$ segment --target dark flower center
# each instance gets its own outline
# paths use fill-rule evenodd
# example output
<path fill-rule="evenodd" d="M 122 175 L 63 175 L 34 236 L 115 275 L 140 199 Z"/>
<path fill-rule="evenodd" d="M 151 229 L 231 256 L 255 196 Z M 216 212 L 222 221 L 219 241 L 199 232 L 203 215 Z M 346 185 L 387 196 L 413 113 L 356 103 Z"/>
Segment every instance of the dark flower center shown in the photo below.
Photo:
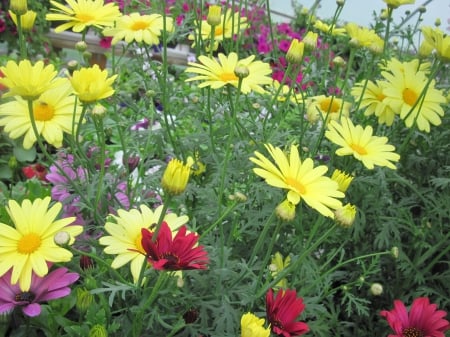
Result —
<path fill-rule="evenodd" d="M 15 295 L 15 301 L 20 302 L 26 302 L 30 303 L 34 300 L 35 296 L 35 294 L 31 292 L 27 291 L 28 292 L 23 292 Z"/>
<path fill-rule="evenodd" d="M 166 259 L 167 261 L 165 264 L 165 268 L 169 268 L 172 266 L 176 266 L 178 265 L 180 261 L 179 257 L 172 252 L 168 252 L 161 254 L 160 259 Z"/>
<path fill-rule="evenodd" d="M 425 336 L 423 332 L 420 330 L 414 327 L 410 327 L 403 330 L 402 333 L 404 337 L 423 337 Z"/>

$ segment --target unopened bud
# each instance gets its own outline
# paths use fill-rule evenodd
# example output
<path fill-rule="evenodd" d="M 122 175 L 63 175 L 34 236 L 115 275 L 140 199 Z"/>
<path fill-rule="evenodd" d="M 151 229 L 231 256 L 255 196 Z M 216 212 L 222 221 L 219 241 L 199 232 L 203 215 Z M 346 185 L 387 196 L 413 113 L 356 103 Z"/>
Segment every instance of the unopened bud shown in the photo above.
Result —
<path fill-rule="evenodd" d="M 399 256 L 399 251 L 398 247 L 394 246 L 394 248 L 393 246 L 391 250 L 391 254 L 396 260 Z"/>
<path fill-rule="evenodd" d="M 419 12 L 423 14 L 424 13 L 426 12 L 426 7 L 424 6 L 420 6 L 418 9 Z"/>
<path fill-rule="evenodd" d="M 61 232 L 57 232 L 54 236 L 54 241 L 57 245 L 62 246 L 66 245 L 69 243 L 70 239 L 70 235 L 68 232 L 64 231 L 59 231 Z"/>
<path fill-rule="evenodd" d="M 87 43 L 84 41 L 78 41 L 75 45 L 75 49 L 80 52 L 82 53 L 86 51 L 88 46 L 87 47 Z"/>
<path fill-rule="evenodd" d="M 108 336 L 108 332 L 105 326 L 99 324 L 95 324 L 90 330 L 89 333 L 89 337 L 106 337 Z"/>
<path fill-rule="evenodd" d="M 435 26 L 438 27 L 441 25 L 441 19 L 440 18 L 436 18 L 435 22 L 434 23 Z"/>
<path fill-rule="evenodd" d="M 241 79 L 245 78 L 249 76 L 249 71 L 248 67 L 242 64 L 238 64 L 235 68 L 234 70 L 234 74 L 240 79 Z"/>
<path fill-rule="evenodd" d="M 217 5 L 211 5 L 209 8 L 207 18 L 207 23 L 211 26 L 216 26 L 220 24 L 221 22 L 221 6 Z"/>
<path fill-rule="evenodd" d="M 295 205 L 288 200 L 286 199 L 276 207 L 276 213 L 279 218 L 285 221 L 290 221 L 294 219 L 295 218 L 296 210 L 296 205 Z"/>
<path fill-rule="evenodd" d="M 23 15 L 28 11 L 27 0 L 11 0 L 10 5 L 10 9 L 14 14 L 19 15 Z"/>
<path fill-rule="evenodd" d="M 96 104 L 92 109 L 91 113 L 92 113 L 93 116 L 98 117 L 103 117 L 106 113 L 107 109 L 102 105 L 100 104 Z"/>
<path fill-rule="evenodd" d="M 340 56 L 335 56 L 337 57 L 334 57 L 332 61 L 333 65 L 340 67 L 344 67 L 346 65 L 346 61 Z"/>
<path fill-rule="evenodd" d="M 383 286 L 379 283 L 373 283 L 370 288 L 370 293 L 374 296 L 380 296 L 383 292 Z"/>
<path fill-rule="evenodd" d="M 79 64 L 77 60 L 69 60 L 67 63 L 67 67 L 69 71 L 70 74 L 74 73 L 72 72 L 78 69 Z"/>
<path fill-rule="evenodd" d="M 294 38 L 291 42 L 291 43 L 286 55 L 286 60 L 290 63 L 295 64 L 299 64 L 302 62 L 303 58 L 305 44 L 304 42 L 300 42 L 299 40 Z"/>
<path fill-rule="evenodd" d="M 337 6 L 341 7 L 345 5 L 345 0 L 336 0 L 336 2 Z"/>

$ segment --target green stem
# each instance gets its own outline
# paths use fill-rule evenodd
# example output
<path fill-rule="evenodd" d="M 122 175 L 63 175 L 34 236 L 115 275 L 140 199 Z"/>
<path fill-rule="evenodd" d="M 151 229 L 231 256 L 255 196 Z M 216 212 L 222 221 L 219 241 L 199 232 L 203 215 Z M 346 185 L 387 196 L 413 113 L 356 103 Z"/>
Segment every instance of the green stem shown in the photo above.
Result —
<path fill-rule="evenodd" d="M 392 19 L 393 9 L 392 7 L 388 6 L 388 13 L 386 27 L 384 40 L 383 53 L 383 54 L 386 58 L 386 53 L 388 49 L 389 40 L 390 28 L 390 24 Z"/>
<path fill-rule="evenodd" d="M 106 148 L 104 131 L 103 124 L 103 117 L 96 118 L 94 117 L 93 119 L 97 135 L 99 146 L 99 150 L 100 170 L 97 184 L 97 188 L 94 207 L 94 216 L 95 218 L 100 205 L 100 198 L 102 194 L 103 188 L 102 190 L 104 175 L 105 177 L 105 172 Z M 101 205 L 104 206 L 106 205 Z"/>
<path fill-rule="evenodd" d="M 22 26 L 22 15 L 17 14 L 16 16 L 17 22 L 17 29 L 19 37 L 19 42 L 20 56 L 21 60 L 23 60 L 27 58 L 27 50 L 25 40 L 24 32 Z"/>
<path fill-rule="evenodd" d="M 206 230 L 201 233 L 201 237 L 203 237 L 205 236 L 211 231 L 220 223 L 221 223 L 224 218 L 235 208 L 238 203 L 236 201 L 228 207 L 213 224 L 210 225 Z"/>
<path fill-rule="evenodd" d="M 248 261 L 248 263 L 253 263 L 255 256 L 258 254 L 261 247 L 266 237 L 275 215 L 275 211 L 273 211 L 263 226 L 263 228 L 253 249 L 250 257 Z"/>

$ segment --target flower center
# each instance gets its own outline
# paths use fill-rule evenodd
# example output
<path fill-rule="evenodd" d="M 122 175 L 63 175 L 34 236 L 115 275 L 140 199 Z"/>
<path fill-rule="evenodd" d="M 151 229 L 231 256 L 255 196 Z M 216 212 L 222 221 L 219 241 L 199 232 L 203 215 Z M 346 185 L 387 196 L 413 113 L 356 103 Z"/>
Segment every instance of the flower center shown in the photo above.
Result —
<path fill-rule="evenodd" d="M 136 237 L 135 241 L 135 245 L 137 250 L 143 254 L 145 255 L 146 253 L 142 245 L 142 234 L 140 234 Z"/>
<path fill-rule="evenodd" d="M 361 155 L 365 155 L 367 154 L 367 150 L 363 147 L 357 144 L 351 144 L 350 147 L 356 152 Z"/>
<path fill-rule="evenodd" d="M 322 111 L 327 112 L 334 113 L 339 111 L 340 105 L 336 98 L 331 97 L 327 97 L 327 98 L 320 102 L 320 107 Z"/>
<path fill-rule="evenodd" d="M 179 264 L 180 260 L 180 258 L 172 252 L 161 253 L 160 259 L 166 259 L 167 261 L 164 266 L 165 269 L 169 269 L 173 266 L 177 266 Z"/>
<path fill-rule="evenodd" d="M 222 25 L 217 25 L 216 27 L 215 25 L 214 35 L 217 36 L 221 36 L 223 34 L 223 30 Z"/>
<path fill-rule="evenodd" d="M 220 79 L 224 82 L 238 81 L 238 77 L 233 73 L 222 73 L 221 75 L 220 73 Z"/>
<path fill-rule="evenodd" d="M 306 193 L 306 189 L 303 184 L 302 184 L 297 180 L 293 178 L 289 177 L 286 178 L 286 183 L 290 186 L 291 186 L 300 194 L 304 194 Z"/>
<path fill-rule="evenodd" d="M 54 115 L 54 108 L 50 105 L 45 102 L 42 101 L 38 101 L 33 108 L 33 114 L 36 121 L 48 121 L 52 119 Z"/>
<path fill-rule="evenodd" d="M 30 254 L 34 252 L 40 247 L 41 243 L 41 237 L 38 235 L 34 233 L 30 233 L 25 235 L 19 240 L 17 248 L 18 252 L 24 254 Z"/>
<path fill-rule="evenodd" d="M 376 96 L 377 100 L 379 100 L 381 103 L 386 97 L 384 94 L 380 93 Z"/>
<path fill-rule="evenodd" d="M 144 30 L 148 28 L 148 23 L 144 21 L 135 21 L 131 26 L 131 30 L 136 31 Z"/>
<path fill-rule="evenodd" d="M 403 330 L 402 333 L 404 337 L 423 337 L 425 336 L 423 332 L 420 330 L 414 327 L 410 327 Z"/>
<path fill-rule="evenodd" d="M 404 102 L 411 106 L 413 106 L 416 102 L 418 98 L 418 96 L 415 91 L 412 90 L 408 88 L 405 88 L 403 91 L 403 98 Z"/>
<path fill-rule="evenodd" d="M 80 22 L 87 23 L 94 20 L 94 16 L 88 13 L 80 13 L 76 15 L 76 17 Z"/>
<path fill-rule="evenodd" d="M 18 302 L 26 302 L 31 303 L 35 298 L 35 294 L 31 292 L 27 291 L 28 292 L 23 292 L 15 295 L 15 301 Z"/>

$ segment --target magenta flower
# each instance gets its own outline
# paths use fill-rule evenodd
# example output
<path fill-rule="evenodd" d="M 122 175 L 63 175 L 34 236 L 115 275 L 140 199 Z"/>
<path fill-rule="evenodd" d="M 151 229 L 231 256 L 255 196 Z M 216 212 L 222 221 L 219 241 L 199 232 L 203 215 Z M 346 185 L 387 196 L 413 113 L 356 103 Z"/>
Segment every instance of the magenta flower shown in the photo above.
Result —
<path fill-rule="evenodd" d="M 274 299 L 273 289 L 269 289 L 266 295 L 266 314 L 272 330 L 276 334 L 280 336 L 287 337 L 299 336 L 304 334 L 310 330 L 306 323 L 296 321 L 298 317 L 303 311 L 305 307 L 302 298 L 297 298 L 296 290 L 286 289 L 280 289 Z"/>
<path fill-rule="evenodd" d="M 11 280 L 12 268 L 0 278 L 0 314 L 8 313 L 16 307 L 21 307 L 24 314 L 30 317 L 34 317 L 40 315 L 41 311 L 40 303 L 55 299 L 64 297 L 70 294 L 71 290 L 69 286 L 79 279 L 79 274 L 75 273 L 68 273 L 68 268 L 59 268 L 42 277 L 39 277 L 33 273 L 32 275 L 31 286 L 29 290 L 25 292 L 21 291 L 18 283 L 11 285 Z"/>
<path fill-rule="evenodd" d="M 437 310 L 437 304 L 430 304 L 428 297 L 421 297 L 414 300 L 409 311 L 408 312 L 403 302 L 399 300 L 394 300 L 394 308 L 390 311 L 384 310 L 380 312 L 380 315 L 386 318 L 390 326 L 395 334 L 389 334 L 388 337 L 445 337 L 445 331 L 450 329 L 450 322 L 444 319 L 448 312 L 441 310 Z"/>

